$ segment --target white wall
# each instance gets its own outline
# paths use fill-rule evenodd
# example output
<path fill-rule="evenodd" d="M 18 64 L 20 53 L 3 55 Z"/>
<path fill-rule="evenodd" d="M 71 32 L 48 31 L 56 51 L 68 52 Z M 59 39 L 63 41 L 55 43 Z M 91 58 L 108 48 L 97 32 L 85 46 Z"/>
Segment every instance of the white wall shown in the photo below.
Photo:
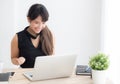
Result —
<path fill-rule="evenodd" d="M 60 54 L 77 53 L 78 55 L 77 64 L 87 64 L 90 56 L 94 54 L 100 50 L 100 44 L 101 18 L 101 0 L 25 0 L 14 0 L 14 2 L 12 2 L 8 1 L 12 4 L 7 4 L 9 5 L 14 4 L 15 8 L 14 8 L 10 6 L 9 9 L 10 10 L 15 10 L 11 13 L 8 13 L 13 17 L 8 17 L 13 19 L 9 22 L 9 26 L 11 24 L 12 27 L 14 27 L 15 28 L 11 28 L 6 27 L 11 33 L 11 35 L 23 29 L 28 25 L 26 18 L 26 15 L 29 7 L 33 4 L 38 2 L 44 4 L 47 8 L 49 12 L 50 16 L 49 20 L 47 23 L 49 27 L 52 31 L 54 33 L 56 42 L 55 47 L 55 52 L 56 54 Z M 7 50 L 6 53 L 2 53 L 0 56 L 5 59 L 9 57 L 10 57 L 9 50 Z M 4 41 L 1 43 L 3 46 L 0 50 L 4 47 L 5 43 Z M 4 35 L 3 39 L 4 38 L 6 37 L 5 30 L 3 34 Z M 5 44 L 9 44 L 10 40 L 10 39 L 8 39 L 9 41 Z M 8 49 L 10 47 L 6 45 L 6 49 Z M 6 67 L 10 67 L 9 66 L 8 62 Z M 6 3 L 2 4 L 5 5 L 5 4 Z M 5 15 L 1 16 L 4 17 L 4 16 Z M 5 60 L 6 61 L 10 59 Z M 1 7 L 1 2 L 0 5 Z M 1 30 L 0 33 L 1 35 Z M 11 38 L 10 36 L 9 38 Z M 3 8 L 2 9 L 3 11 Z M 15 22 L 12 22 L 13 21 Z M 4 57 L 5 56 L 7 57 Z"/>
<path fill-rule="evenodd" d="M 103 39 L 102 48 L 104 52 L 108 53 L 110 58 L 110 64 L 109 73 L 110 71 L 109 77 L 113 80 L 114 84 L 120 84 L 119 74 L 120 68 L 119 63 L 120 65 L 120 61 L 119 59 L 120 55 L 119 51 L 120 53 L 120 37 L 119 39 L 120 33 L 120 10 L 119 12 L 120 8 L 120 1 L 118 0 L 103 0 L 103 4 L 102 17 L 102 31 L 105 31 L 101 33 L 103 34 L 103 38 L 102 36 Z"/>
<path fill-rule="evenodd" d="M 10 55 L 10 43 L 12 36 L 13 38 L 14 25 L 13 27 L 14 23 L 14 2 L 11 0 L 12 1 L 8 0 L 3 0 L 1 1 L 0 2 L 0 60 L 4 62 L 4 67 L 9 67 L 13 64 L 11 64 Z"/>

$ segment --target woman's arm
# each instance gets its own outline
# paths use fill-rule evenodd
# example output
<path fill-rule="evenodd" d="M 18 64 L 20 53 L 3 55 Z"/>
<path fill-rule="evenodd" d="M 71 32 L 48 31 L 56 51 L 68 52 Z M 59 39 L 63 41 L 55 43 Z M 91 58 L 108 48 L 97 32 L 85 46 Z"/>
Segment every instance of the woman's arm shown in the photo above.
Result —
<path fill-rule="evenodd" d="M 18 40 L 17 33 L 13 38 L 11 42 L 11 59 L 12 63 L 16 65 L 20 65 L 24 63 L 25 62 L 25 58 L 23 57 L 19 57 L 19 51 L 18 44 Z"/>

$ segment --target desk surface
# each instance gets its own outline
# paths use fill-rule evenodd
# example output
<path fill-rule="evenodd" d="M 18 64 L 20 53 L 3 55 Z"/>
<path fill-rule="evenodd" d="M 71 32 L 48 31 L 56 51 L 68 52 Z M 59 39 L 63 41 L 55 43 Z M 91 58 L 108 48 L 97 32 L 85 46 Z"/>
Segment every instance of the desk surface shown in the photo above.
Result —
<path fill-rule="evenodd" d="M 85 76 L 75 75 L 75 73 L 73 73 L 70 77 L 66 78 L 55 79 L 40 81 L 33 82 L 29 81 L 25 76 L 24 78 L 23 72 L 33 70 L 31 69 L 12 69 L 10 70 L 4 70 L 4 72 L 9 72 L 14 71 L 15 72 L 14 76 L 9 79 L 9 84 L 94 84 L 92 82 L 92 78 L 91 80 L 90 76 Z M 105 81 L 108 82 L 105 84 L 114 84 L 109 80 Z"/>

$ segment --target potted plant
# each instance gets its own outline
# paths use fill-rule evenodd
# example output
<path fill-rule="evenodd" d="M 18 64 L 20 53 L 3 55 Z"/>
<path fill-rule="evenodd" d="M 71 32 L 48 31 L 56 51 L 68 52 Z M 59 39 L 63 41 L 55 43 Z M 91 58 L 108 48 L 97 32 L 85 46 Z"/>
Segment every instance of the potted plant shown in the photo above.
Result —
<path fill-rule="evenodd" d="M 91 57 L 89 61 L 89 66 L 91 67 L 92 71 L 92 75 L 93 83 L 96 84 L 105 84 L 106 76 L 106 70 L 108 69 L 109 65 L 109 58 L 106 54 L 102 53 L 100 53 L 96 54 L 96 55 Z"/>

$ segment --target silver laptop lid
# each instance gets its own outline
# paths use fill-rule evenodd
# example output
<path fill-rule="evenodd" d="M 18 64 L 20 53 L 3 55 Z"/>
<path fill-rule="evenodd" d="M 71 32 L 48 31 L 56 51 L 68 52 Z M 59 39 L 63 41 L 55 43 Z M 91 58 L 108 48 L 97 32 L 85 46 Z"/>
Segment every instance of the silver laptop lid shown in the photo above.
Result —
<path fill-rule="evenodd" d="M 47 56 L 37 57 L 35 63 L 33 75 L 33 80 L 42 80 L 49 79 L 53 78 L 66 77 L 70 76 L 72 74 L 76 59 L 77 55 L 58 55 L 60 56 L 56 55 L 51 55 L 53 56 Z"/>

